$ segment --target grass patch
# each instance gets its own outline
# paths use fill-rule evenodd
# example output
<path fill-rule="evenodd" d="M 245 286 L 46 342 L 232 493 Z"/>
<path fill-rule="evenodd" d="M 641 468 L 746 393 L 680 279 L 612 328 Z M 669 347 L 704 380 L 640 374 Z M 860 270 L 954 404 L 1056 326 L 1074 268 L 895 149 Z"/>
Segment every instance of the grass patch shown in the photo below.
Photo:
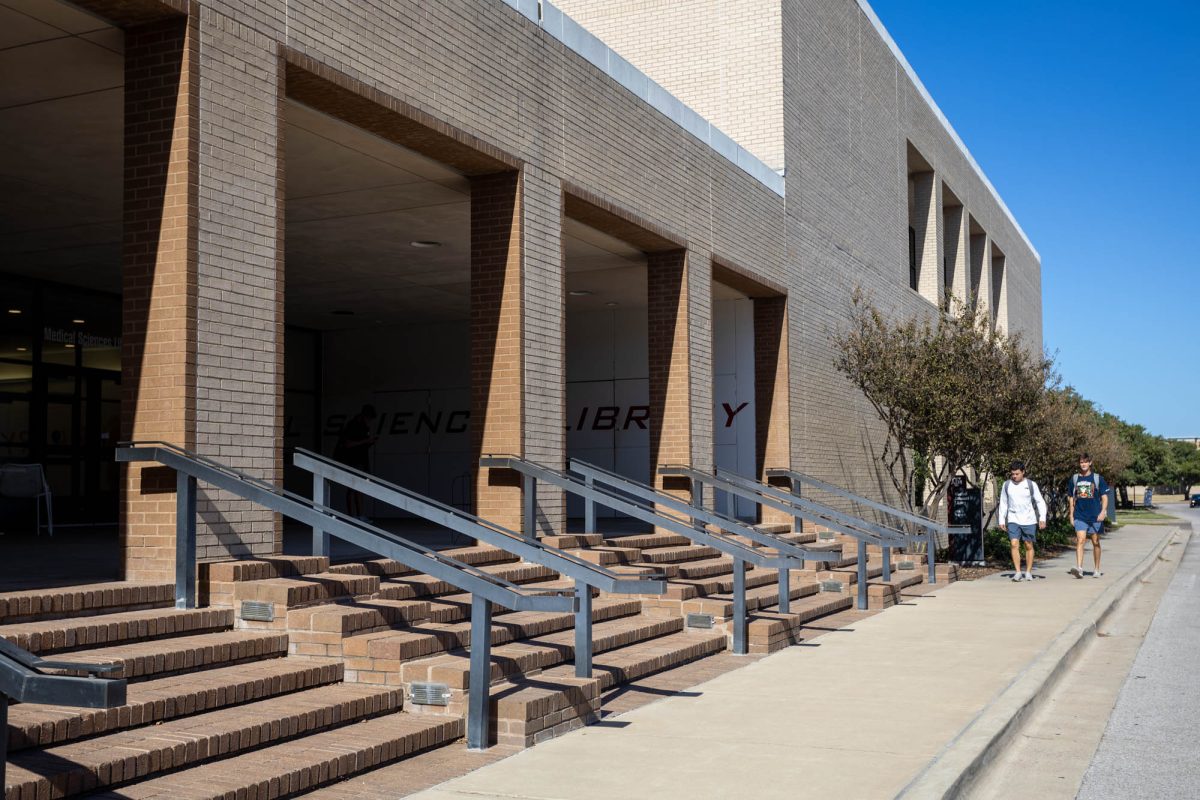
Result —
<path fill-rule="evenodd" d="M 1170 524 L 1180 521 L 1177 517 L 1152 510 L 1140 509 L 1133 509 L 1129 510 L 1117 510 L 1118 524 L 1114 527 L 1118 528 L 1128 524 Z"/>

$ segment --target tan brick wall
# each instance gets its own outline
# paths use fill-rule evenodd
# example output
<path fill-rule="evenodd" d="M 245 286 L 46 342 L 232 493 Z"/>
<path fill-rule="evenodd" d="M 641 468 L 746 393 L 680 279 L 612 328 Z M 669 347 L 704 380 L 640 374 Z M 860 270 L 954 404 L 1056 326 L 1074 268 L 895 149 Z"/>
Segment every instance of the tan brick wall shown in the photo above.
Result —
<path fill-rule="evenodd" d="M 192 333 L 196 319 L 196 212 L 198 117 L 198 42 L 196 26 L 181 18 L 126 29 L 123 281 L 122 436 L 128 440 L 164 440 L 190 448 L 194 442 L 196 355 Z M 175 475 L 161 467 L 133 464 L 126 467 L 120 516 L 125 578 L 132 580 L 171 580 L 174 576 Z"/>
<path fill-rule="evenodd" d="M 779 0 L 562 0 L 555 4 L 621 55 L 773 169 L 784 168 L 781 11 Z"/>
<path fill-rule="evenodd" d="M 783 296 L 756 298 L 753 302 L 754 349 L 754 380 L 756 423 L 756 451 L 758 479 L 765 481 L 764 469 L 790 466 L 792 462 L 790 429 L 791 425 L 787 315 L 788 298 Z M 761 517 L 762 523 L 791 523 L 793 518 L 776 509 L 763 507 Z"/>

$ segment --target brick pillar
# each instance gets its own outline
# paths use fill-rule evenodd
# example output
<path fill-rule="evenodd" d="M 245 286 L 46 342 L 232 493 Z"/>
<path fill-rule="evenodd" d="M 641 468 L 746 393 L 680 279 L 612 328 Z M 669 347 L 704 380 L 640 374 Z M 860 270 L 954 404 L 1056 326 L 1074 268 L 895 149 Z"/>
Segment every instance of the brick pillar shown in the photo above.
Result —
<path fill-rule="evenodd" d="M 788 308 L 787 296 L 754 298 L 754 362 L 756 425 L 756 454 L 758 478 L 766 482 L 765 468 L 791 468 L 791 412 L 789 387 Z M 776 509 L 763 507 L 760 520 L 764 523 L 792 523 L 792 517 Z"/>
<path fill-rule="evenodd" d="M 711 258 L 698 252 L 679 250 L 648 255 L 648 342 L 650 417 L 650 470 L 654 485 L 690 499 L 687 484 L 657 475 L 658 464 L 681 463 L 703 470 L 712 470 L 713 459 Z M 710 495 L 706 500 L 711 508 L 712 499 Z"/>
<path fill-rule="evenodd" d="M 197 270 L 197 381 L 196 448 L 202 454 L 277 485 L 282 479 L 283 417 L 283 207 L 281 150 L 283 75 L 278 43 L 232 18 L 202 5 L 192 16 L 199 15 L 202 126 L 200 132 Z M 222 492 L 202 487 L 197 508 L 203 524 L 198 532 L 199 557 L 206 560 L 280 553 L 282 536 L 279 516 Z"/>
<path fill-rule="evenodd" d="M 134 440 L 162 440 L 193 448 L 196 401 L 195 370 L 198 114 L 198 39 L 196 27 L 182 18 L 125 29 L 122 413 L 122 437 Z M 169 470 L 134 464 L 126 466 L 122 490 L 120 529 L 125 579 L 168 581 L 174 578 L 174 475 Z"/>
<path fill-rule="evenodd" d="M 520 176 L 517 171 L 473 178 L 471 189 L 471 432 L 476 473 L 475 510 L 478 515 L 515 530 L 521 527 L 520 476 L 511 472 L 478 469 L 478 457 L 486 453 L 523 455 L 521 390 L 523 384 L 521 354 L 522 329 Z"/>
<path fill-rule="evenodd" d="M 966 302 L 969 292 L 969 216 L 962 205 L 953 205 L 944 208 L 943 216 L 944 236 L 943 260 L 950 280 L 944 286 L 945 292 L 960 302 Z"/>
<path fill-rule="evenodd" d="M 970 253 L 971 297 L 979 312 L 992 316 L 991 301 L 991 244 L 990 237 L 985 233 L 979 233 L 970 235 Z"/>
<path fill-rule="evenodd" d="M 913 175 L 914 197 L 912 219 L 911 223 L 916 232 L 918 273 L 918 291 L 924 297 L 935 303 L 940 303 L 943 293 L 942 189 L 941 182 L 935 172 L 921 172 Z"/>
<path fill-rule="evenodd" d="M 171 20 L 127 29 L 126 46 L 123 410 L 125 436 L 137 439 L 162 439 L 188 448 L 275 483 L 282 476 L 282 168 L 279 160 L 281 84 L 277 44 L 203 5 L 185 20 Z M 122 532 L 126 578 L 169 581 L 174 575 L 174 476 L 158 469 L 134 466 L 127 470 L 122 507 Z M 198 500 L 198 557 L 205 559 L 271 554 L 280 551 L 281 527 L 275 515 L 202 485 Z"/>

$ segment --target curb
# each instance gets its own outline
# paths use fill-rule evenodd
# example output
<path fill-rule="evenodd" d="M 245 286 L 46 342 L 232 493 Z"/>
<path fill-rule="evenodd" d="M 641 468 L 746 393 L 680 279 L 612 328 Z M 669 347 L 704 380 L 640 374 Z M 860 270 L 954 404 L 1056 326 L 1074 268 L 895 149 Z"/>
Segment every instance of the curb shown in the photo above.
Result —
<path fill-rule="evenodd" d="M 944 747 L 896 796 L 897 800 L 947 800 L 958 797 L 965 791 L 1051 689 L 1134 581 L 1140 579 L 1154 567 L 1157 559 L 1175 536 L 1181 533 L 1187 538 L 1191 533 L 1191 524 L 1182 520 L 1168 530 L 1147 556 L 1120 580 L 1112 585 L 1087 608 L 1080 617 L 1068 626 Z"/>

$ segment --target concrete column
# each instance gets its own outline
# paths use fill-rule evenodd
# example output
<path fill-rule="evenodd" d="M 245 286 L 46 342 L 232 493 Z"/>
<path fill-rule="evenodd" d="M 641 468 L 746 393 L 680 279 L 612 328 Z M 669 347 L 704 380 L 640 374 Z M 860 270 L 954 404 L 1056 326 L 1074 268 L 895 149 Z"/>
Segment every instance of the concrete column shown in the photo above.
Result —
<path fill-rule="evenodd" d="M 162 440 L 193 448 L 196 402 L 196 291 L 198 123 L 198 33 L 193 19 L 178 18 L 125 29 L 122 410 L 122 437 L 128 440 Z M 175 479 L 170 470 L 134 464 L 125 467 L 120 514 L 124 577 L 131 581 L 172 581 L 174 576 L 175 534 Z"/>
<path fill-rule="evenodd" d="M 472 438 L 475 456 L 492 453 L 521 455 L 549 466 L 562 467 L 565 459 L 565 309 L 561 246 L 561 192 L 558 182 L 540 171 L 529 169 L 472 178 L 471 252 Z M 520 476 L 503 470 L 478 470 L 476 480 L 476 514 L 515 530 L 522 526 Z M 565 505 L 560 491 L 539 485 L 537 522 L 540 533 L 558 532 L 564 529 Z"/>
<path fill-rule="evenodd" d="M 277 44 L 207 7 L 197 7 L 190 16 L 126 29 L 123 413 L 125 435 L 137 439 L 160 439 L 178 444 L 275 483 L 282 475 L 283 393 L 282 166 L 278 155 L 282 77 Z M 133 467 L 127 471 L 122 507 L 125 577 L 140 580 L 171 580 L 174 575 L 174 480 L 161 469 Z M 281 548 L 281 527 L 275 515 L 210 489 L 200 490 L 197 553 L 201 559 L 273 554 Z"/>
<path fill-rule="evenodd" d="M 913 175 L 914 193 L 913 210 L 911 223 L 916 232 L 918 275 L 918 292 L 932 302 L 940 304 L 944 290 L 943 268 L 942 205 L 942 183 L 935 172 L 921 172 Z"/>
<path fill-rule="evenodd" d="M 702 470 L 710 470 L 713 464 L 712 355 L 712 264 L 709 255 L 691 251 L 678 250 L 649 254 L 648 259 L 648 339 L 650 418 L 650 466 L 654 484 L 690 499 L 687 487 L 657 475 L 658 464 L 685 463 Z"/>
<path fill-rule="evenodd" d="M 766 481 L 765 468 L 791 468 L 791 412 L 789 387 L 788 334 L 788 298 L 783 296 L 754 298 L 754 392 L 756 416 L 756 452 L 758 479 Z M 792 517 L 776 509 L 763 508 L 761 518 L 762 523 L 792 523 Z"/>

